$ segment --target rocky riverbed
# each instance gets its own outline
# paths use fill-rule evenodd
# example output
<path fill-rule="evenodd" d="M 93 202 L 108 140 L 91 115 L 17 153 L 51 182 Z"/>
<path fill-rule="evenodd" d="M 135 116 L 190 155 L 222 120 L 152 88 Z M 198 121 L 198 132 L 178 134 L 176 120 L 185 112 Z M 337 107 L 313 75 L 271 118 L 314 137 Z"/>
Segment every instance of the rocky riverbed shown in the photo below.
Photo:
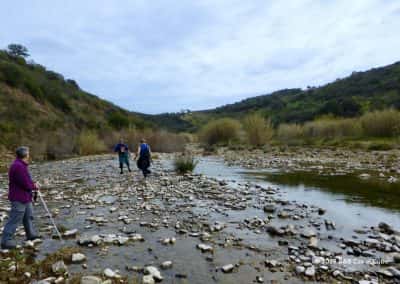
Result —
<path fill-rule="evenodd" d="M 41 242 L 23 242 L 23 229 L 19 228 L 18 239 L 22 246 L 16 251 L 0 251 L 0 281 L 7 283 L 156 283 L 297 283 L 305 281 L 328 283 L 395 283 L 400 280 L 400 235 L 397 226 L 383 222 L 360 226 L 356 224 L 346 224 L 346 231 L 338 230 L 343 225 L 330 218 L 327 209 L 315 204 L 287 199 L 280 188 L 236 179 L 228 176 L 216 178 L 198 174 L 178 176 L 168 166 L 172 155 L 160 155 L 153 166 L 153 175 L 145 182 L 137 172 L 120 175 L 115 156 L 103 155 L 32 165 L 32 175 L 43 183 L 43 194 L 62 233 L 64 241 L 58 239 L 41 205 L 36 204 L 36 223 L 43 237 Z M 9 205 L 6 199 L 7 180 L 4 174 L 0 176 L 0 222 L 4 224 Z"/>

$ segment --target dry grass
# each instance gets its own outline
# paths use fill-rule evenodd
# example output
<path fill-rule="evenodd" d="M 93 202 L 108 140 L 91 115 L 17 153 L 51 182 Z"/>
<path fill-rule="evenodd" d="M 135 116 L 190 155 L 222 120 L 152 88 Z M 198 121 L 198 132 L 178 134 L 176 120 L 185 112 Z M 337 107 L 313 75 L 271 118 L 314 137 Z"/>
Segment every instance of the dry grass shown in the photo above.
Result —
<path fill-rule="evenodd" d="M 265 118 L 258 114 L 252 114 L 245 117 L 243 121 L 243 127 L 246 133 L 247 139 L 250 144 L 254 146 L 260 146 L 265 145 L 269 141 L 270 141 L 274 133 L 274 130 L 270 120 L 266 120 Z"/>
<path fill-rule="evenodd" d="M 101 140 L 100 140 L 98 135 L 94 132 L 90 131 L 84 131 L 79 135 L 77 144 L 78 146 L 80 155 L 89 155 L 102 153 L 106 151 L 106 147 L 105 143 Z"/>
<path fill-rule="evenodd" d="M 363 132 L 365 136 L 374 137 L 391 137 L 399 135 L 400 131 L 400 112 L 396 110 L 392 109 L 386 109 L 388 110 L 376 111 L 364 114 L 360 119 L 362 127 Z"/>
<path fill-rule="evenodd" d="M 240 125 L 238 121 L 228 118 L 224 118 L 212 121 L 205 125 L 201 130 L 199 134 L 199 140 L 206 145 L 227 144 L 239 138 Z"/>

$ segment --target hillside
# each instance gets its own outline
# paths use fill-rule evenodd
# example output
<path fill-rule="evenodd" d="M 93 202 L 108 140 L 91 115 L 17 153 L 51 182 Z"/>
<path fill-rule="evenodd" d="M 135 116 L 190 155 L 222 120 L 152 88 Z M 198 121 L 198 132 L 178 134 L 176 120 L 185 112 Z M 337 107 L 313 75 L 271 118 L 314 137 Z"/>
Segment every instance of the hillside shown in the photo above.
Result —
<path fill-rule="evenodd" d="M 34 146 L 36 150 L 49 155 L 60 156 L 64 153 L 70 153 L 74 151 L 76 137 L 82 130 L 91 130 L 104 136 L 108 132 L 130 127 L 141 128 L 153 126 L 143 119 L 140 114 L 129 112 L 82 90 L 74 80 L 64 78 L 61 74 L 48 70 L 42 65 L 26 61 L 23 56 L 16 56 L 4 51 L 0 51 L 0 149 L 13 149 L 16 145 L 25 144 Z"/>
<path fill-rule="evenodd" d="M 388 108 L 400 108 L 400 61 L 391 65 L 362 72 L 354 72 L 348 77 L 341 79 L 320 87 L 311 87 L 306 90 L 296 89 L 287 89 L 274 92 L 270 94 L 249 98 L 238 102 L 213 109 L 182 114 L 163 114 L 153 118 L 169 128 L 179 130 L 184 129 L 193 131 L 211 119 L 222 117 L 229 117 L 240 118 L 251 112 L 257 111 L 270 118 L 275 125 L 284 122 L 296 122 L 300 123 L 311 120 L 319 116 L 330 114 L 340 117 L 353 117 L 372 110 Z"/>

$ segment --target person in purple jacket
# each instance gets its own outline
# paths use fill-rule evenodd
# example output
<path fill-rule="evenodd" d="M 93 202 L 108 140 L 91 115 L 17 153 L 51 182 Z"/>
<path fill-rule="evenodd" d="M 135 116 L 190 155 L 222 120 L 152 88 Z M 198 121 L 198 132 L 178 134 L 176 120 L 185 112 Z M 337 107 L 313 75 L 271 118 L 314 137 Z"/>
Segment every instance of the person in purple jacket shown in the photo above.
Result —
<path fill-rule="evenodd" d="M 8 198 L 11 203 L 11 209 L 9 213 L 8 220 L 3 230 L 1 245 L 1 249 L 12 249 L 16 247 L 16 242 L 14 239 L 14 235 L 18 226 L 22 223 L 25 230 L 27 240 L 34 240 L 40 237 L 37 234 L 33 224 L 33 211 L 32 200 L 34 195 L 38 189 L 38 184 L 33 182 L 28 169 L 29 153 L 29 147 L 19 147 L 16 151 L 16 158 L 10 167 L 9 172 L 9 191 Z"/>

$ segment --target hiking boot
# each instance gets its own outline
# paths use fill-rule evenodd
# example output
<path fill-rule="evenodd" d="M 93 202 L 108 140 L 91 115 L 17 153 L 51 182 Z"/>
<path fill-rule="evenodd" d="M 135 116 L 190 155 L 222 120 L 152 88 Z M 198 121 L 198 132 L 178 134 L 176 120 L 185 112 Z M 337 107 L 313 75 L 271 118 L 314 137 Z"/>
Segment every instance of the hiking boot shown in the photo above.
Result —
<path fill-rule="evenodd" d="M 123 174 L 123 171 L 121 169 L 120 174 Z"/>
<path fill-rule="evenodd" d="M 37 239 L 41 239 L 41 236 L 39 235 L 34 235 L 32 236 L 27 238 L 28 241 L 33 241 Z"/>
<path fill-rule="evenodd" d="M 16 247 L 16 242 L 13 240 L 9 240 L 4 243 L 1 243 L 1 249 L 9 249 L 7 250 L 15 249 Z"/>
<path fill-rule="evenodd" d="M 131 172 L 131 170 L 132 169 L 128 168 L 128 171 Z"/>

